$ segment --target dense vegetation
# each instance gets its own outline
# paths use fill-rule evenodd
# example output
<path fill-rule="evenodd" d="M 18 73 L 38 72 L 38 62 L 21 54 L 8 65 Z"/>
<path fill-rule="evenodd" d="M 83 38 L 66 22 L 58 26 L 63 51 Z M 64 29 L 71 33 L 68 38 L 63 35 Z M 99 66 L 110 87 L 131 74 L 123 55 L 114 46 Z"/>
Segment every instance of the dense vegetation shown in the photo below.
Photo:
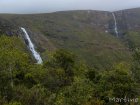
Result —
<path fill-rule="evenodd" d="M 140 92 L 139 88 L 140 86 L 140 76 L 139 78 L 140 72 L 140 50 L 138 49 L 134 50 L 133 57 L 134 58 L 131 64 L 125 62 L 121 62 L 113 65 L 106 70 L 99 70 L 96 68 L 92 68 L 83 63 L 83 62 L 72 53 L 62 49 L 58 50 L 53 53 L 46 55 L 48 59 L 41 65 L 35 64 L 27 50 L 21 39 L 16 37 L 9 37 L 2 35 L 0 38 L 0 105 L 127 105 L 131 104 L 132 105 L 136 105 L 140 104 L 140 103 L 136 102 L 125 102 L 124 100 L 121 102 L 116 100 L 114 101 L 109 99 L 114 98 L 131 98 L 129 99 L 139 98 Z"/>

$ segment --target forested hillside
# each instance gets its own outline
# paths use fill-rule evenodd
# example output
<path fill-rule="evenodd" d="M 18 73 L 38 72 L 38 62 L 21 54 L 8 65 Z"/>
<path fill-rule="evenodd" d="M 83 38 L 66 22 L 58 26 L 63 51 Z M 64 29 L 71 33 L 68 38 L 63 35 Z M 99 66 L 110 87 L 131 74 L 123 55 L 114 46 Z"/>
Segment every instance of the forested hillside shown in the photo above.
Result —
<path fill-rule="evenodd" d="M 107 70 L 100 71 L 97 69 L 89 67 L 85 64 L 72 53 L 65 50 L 61 49 L 49 54 L 48 60 L 44 61 L 44 63 L 40 65 L 39 64 L 35 64 L 29 53 L 26 48 L 25 45 L 20 37 L 8 37 L 2 34 L 0 37 L 0 85 L 0 104 L 3 105 L 119 105 L 126 105 L 130 103 L 134 105 L 134 103 L 138 105 L 137 98 L 139 98 L 140 93 L 139 89 L 140 85 L 139 80 L 140 80 L 139 76 L 140 74 L 139 70 L 140 60 L 140 50 L 138 49 L 135 50 L 133 55 L 134 57 L 132 65 L 126 62 L 121 62 L 117 64 L 113 64 L 111 68 Z M 109 99 L 114 97 L 131 98 L 137 99 L 131 102 L 127 101 L 116 102 L 116 99 L 112 100 Z"/>

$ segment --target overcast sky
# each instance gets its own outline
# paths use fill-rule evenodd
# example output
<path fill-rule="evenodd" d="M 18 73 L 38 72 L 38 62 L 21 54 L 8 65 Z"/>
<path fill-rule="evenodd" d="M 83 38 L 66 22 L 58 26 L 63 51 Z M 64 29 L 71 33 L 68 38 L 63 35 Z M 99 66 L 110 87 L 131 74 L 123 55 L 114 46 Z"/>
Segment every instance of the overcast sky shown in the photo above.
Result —
<path fill-rule="evenodd" d="M 140 0 L 0 0 L 0 13 L 41 13 L 39 12 L 44 13 L 57 11 L 70 10 L 99 10 L 112 11 L 124 9 L 131 8 L 140 7 Z"/>

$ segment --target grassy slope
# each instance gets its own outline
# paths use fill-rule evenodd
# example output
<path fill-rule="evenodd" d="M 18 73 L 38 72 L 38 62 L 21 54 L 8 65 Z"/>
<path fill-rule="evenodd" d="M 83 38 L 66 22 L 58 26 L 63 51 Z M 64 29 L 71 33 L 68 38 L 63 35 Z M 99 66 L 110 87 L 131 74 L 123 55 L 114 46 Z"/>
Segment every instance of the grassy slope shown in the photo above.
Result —
<path fill-rule="evenodd" d="M 111 20 L 112 22 L 112 17 L 110 13 L 109 12 L 89 11 L 70 11 L 68 12 L 61 12 L 45 14 L 31 15 L 1 15 L 0 17 L 10 20 L 14 23 L 27 28 L 31 31 L 35 33 L 39 33 L 36 37 L 33 33 L 32 37 L 33 39 L 39 47 L 43 47 L 43 49 L 47 49 L 47 47 L 61 48 L 65 48 L 66 49 L 71 50 L 77 54 L 77 55 L 85 60 L 91 65 L 98 68 L 103 68 L 107 67 L 116 62 L 124 61 L 128 61 L 130 58 L 130 54 L 125 45 L 118 39 L 110 34 L 104 31 L 109 30 L 109 24 Z M 47 45 L 51 43 L 52 47 Z M 39 36 L 44 35 L 41 37 Z"/>

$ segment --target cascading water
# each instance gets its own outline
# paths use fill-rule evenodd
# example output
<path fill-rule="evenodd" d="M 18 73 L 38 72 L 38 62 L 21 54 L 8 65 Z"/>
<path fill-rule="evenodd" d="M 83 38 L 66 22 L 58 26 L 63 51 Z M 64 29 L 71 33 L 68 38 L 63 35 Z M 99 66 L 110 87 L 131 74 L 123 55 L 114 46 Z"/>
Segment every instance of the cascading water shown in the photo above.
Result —
<path fill-rule="evenodd" d="M 26 30 L 24 29 L 26 28 L 21 27 L 21 29 L 24 33 L 25 37 L 28 41 L 28 46 L 34 57 L 37 61 L 38 64 L 41 64 L 43 62 L 41 57 L 39 53 L 35 50 L 34 45 L 31 40 Z"/>
<path fill-rule="evenodd" d="M 116 18 L 114 13 L 112 11 L 112 15 L 114 19 L 114 29 L 117 37 L 119 37 L 117 24 Z"/>

